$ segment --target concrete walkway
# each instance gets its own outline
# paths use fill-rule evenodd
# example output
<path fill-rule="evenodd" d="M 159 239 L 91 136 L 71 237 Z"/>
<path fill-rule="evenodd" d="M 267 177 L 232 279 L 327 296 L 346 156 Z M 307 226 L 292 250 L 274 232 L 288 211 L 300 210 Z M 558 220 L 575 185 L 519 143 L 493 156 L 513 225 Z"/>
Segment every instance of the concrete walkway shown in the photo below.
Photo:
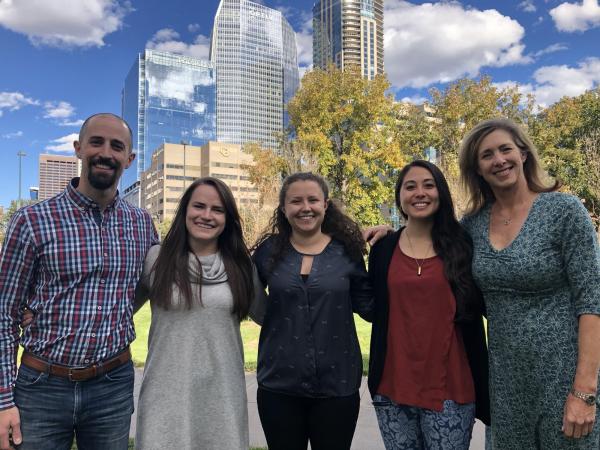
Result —
<path fill-rule="evenodd" d="M 384 446 L 380 435 L 374 410 L 371 403 L 371 399 L 367 389 L 366 379 L 364 379 L 360 390 L 361 402 L 361 406 L 357 426 L 352 445 L 352 450 L 384 450 Z M 249 430 L 251 446 L 260 447 L 266 447 L 266 441 L 261 427 L 256 404 L 256 395 L 257 385 L 255 373 L 246 373 L 246 385 L 248 397 Z M 484 426 L 477 420 L 474 431 L 471 443 L 470 450 L 484 450 Z M 136 369 L 135 388 L 135 406 L 137 410 L 137 400 L 143 371 L 140 369 Z M 135 437 L 135 413 L 132 418 L 131 429 L 131 436 Z"/>

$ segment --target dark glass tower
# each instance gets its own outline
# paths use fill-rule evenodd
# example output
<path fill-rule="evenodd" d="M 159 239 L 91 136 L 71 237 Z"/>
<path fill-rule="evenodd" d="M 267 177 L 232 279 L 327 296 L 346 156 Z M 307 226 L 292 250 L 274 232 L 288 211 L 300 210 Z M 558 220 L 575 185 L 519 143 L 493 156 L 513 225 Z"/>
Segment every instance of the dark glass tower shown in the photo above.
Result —
<path fill-rule="evenodd" d="M 144 53 L 139 54 L 126 79 L 122 94 L 122 116 L 129 124 L 133 131 L 133 148 L 137 155 L 132 167 L 125 172 L 121 181 L 121 193 L 131 204 L 140 205 L 140 176 L 150 166 L 152 153 L 164 143 L 186 144 L 200 146 L 216 138 L 216 90 L 214 69 L 211 63 L 191 57 L 145 49 Z"/>

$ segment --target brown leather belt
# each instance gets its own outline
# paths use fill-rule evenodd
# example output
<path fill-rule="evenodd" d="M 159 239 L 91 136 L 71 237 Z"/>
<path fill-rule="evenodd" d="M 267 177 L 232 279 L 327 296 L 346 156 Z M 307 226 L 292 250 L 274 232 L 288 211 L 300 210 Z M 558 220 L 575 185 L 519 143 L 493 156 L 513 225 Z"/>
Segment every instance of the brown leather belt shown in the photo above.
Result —
<path fill-rule="evenodd" d="M 131 355 L 130 348 L 128 348 L 113 357 L 90 366 L 82 368 L 73 368 L 62 365 L 50 363 L 36 356 L 29 352 L 24 352 L 21 359 L 21 363 L 28 367 L 38 371 L 47 373 L 53 375 L 63 377 L 75 382 L 88 380 L 108 372 L 122 365 L 131 360 Z"/>

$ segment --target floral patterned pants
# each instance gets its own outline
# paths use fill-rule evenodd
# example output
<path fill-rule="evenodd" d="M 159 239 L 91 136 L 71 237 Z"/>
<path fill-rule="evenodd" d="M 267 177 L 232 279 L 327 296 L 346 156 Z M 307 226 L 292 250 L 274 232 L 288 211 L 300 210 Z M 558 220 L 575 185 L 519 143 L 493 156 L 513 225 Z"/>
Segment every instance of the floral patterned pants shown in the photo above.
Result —
<path fill-rule="evenodd" d="M 459 404 L 450 400 L 444 401 L 442 412 L 427 409 L 397 404 L 388 398 L 377 394 L 373 400 L 379 426 L 386 450 L 468 450 L 475 420 L 475 403 Z"/>

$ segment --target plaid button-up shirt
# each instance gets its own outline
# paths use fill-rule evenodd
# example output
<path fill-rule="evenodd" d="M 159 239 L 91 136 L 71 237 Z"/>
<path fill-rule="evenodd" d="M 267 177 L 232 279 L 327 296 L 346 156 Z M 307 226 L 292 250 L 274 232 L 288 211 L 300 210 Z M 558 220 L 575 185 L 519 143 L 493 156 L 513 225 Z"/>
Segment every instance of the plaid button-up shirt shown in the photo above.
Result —
<path fill-rule="evenodd" d="M 135 287 L 140 275 L 147 250 L 159 241 L 150 216 L 146 211 L 132 206 L 118 197 L 101 213 L 97 204 L 76 190 L 78 179 L 74 179 L 64 191 L 51 199 L 19 210 L 10 221 L 0 259 L 0 410 L 13 406 L 13 388 L 16 375 L 15 356 L 19 339 L 26 350 L 53 362 L 69 366 L 86 366 L 110 357 L 126 347 L 135 337 L 132 317 Z M 19 336 L 20 310 L 25 305 L 35 312 L 33 323 Z"/>

